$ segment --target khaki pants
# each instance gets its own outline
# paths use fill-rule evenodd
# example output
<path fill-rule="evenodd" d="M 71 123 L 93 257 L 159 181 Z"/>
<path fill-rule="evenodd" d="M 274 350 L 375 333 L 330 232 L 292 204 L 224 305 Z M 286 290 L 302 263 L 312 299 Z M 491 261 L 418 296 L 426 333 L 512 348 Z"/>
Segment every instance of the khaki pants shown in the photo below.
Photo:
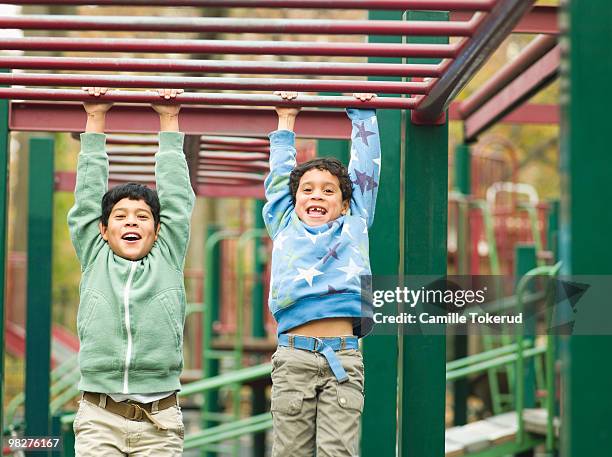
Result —
<path fill-rule="evenodd" d="M 364 402 L 363 385 L 364 380 L 363 361 L 361 353 L 356 350 L 341 350 L 336 353 L 349 377 L 348 381 L 339 384 L 331 371 L 325 358 L 318 353 L 280 346 L 272 357 L 272 391 L 271 408 L 273 420 L 273 442 L 272 457 L 355 457 L 359 455 L 360 420 Z"/>
<path fill-rule="evenodd" d="M 153 417 L 169 430 L 158 430 L 154 424 L 149 422 L 132 421 L 104 409 L 97 405 L 82 399 L 73 425 L 75 434 L 75 452 L 77 457 L 112 457 L 117 456 L 144 457 L 148 456 L 163 457 L 181 456 L 183 451 L 184 427 L 180 407 L 176 406 L 159 411 Z"/>

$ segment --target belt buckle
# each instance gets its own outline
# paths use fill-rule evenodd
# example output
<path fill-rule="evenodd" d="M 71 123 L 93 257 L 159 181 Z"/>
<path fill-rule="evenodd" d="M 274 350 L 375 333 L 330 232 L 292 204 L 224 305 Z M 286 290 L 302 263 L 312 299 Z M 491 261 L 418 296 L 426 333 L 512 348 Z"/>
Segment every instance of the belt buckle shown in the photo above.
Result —
<path fill-rule="evenodd" d="M 323 344 L 323 341 L 320 339 L 316 337 L 313 337 L 313 350 L 314 352 L 318 352 L 319 348 L 319 344 L 322 348 Z"/>
<path fill-rule="evenodd" d="M 142 408 L 138 405 L 134 403 L 129 403 L 129 407 L 128 414 L 129 415 L 128 419 L 131 420 L 137 421 L 141 421 L 143 416 L 143 412 Z"/>

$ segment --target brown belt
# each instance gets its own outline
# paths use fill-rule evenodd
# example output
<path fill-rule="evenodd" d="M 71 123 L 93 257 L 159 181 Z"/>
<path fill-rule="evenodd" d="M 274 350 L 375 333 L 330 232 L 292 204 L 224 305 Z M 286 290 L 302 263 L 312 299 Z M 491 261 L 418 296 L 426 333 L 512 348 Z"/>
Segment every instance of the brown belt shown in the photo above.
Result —
<path fill-rule="evenodd" d="M 110 396 L 106 395 L 105 409 L 110 412 L 121 416 L 129 420 L 138 421 L 148 421 L 154 424 L 161 430 L 167 430 L 167 427 L 165 427 L 156 420 L 151 413 L 154 402 L 146 403 L 141 403 L 129 400 L 121 402 L 115 402 Z M 177 405 L 177 395 L 174 393 L 157 401 L 158 405 L 156 410 L 164 410 L 173 406 Z M 83 399 L 98 406 L 101 404 L 100 399 L 103 394 L 88 392 L 83 392 Z"/>

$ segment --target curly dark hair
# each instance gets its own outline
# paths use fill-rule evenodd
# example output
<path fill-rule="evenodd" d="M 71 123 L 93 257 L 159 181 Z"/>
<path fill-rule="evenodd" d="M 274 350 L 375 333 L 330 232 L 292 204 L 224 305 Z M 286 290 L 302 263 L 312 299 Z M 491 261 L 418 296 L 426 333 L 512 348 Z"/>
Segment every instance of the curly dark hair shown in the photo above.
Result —
<path fill-rule="evenodd" d="M 108 221 L 113 208 L 120 200 L 127 198 L 130 200 L 142 200 L 150 207 L 156 228 L 160 223 L 160 202 L 156 191 L 144 185 L 133 182 L 128 183 L 116 186 L 105 193 L 101 201 L 102 211 L 100 221 L 104 227 L 108 226 Z"/>
<path fill-rule="evenodd" d="M 296 195 L 301 177 L 307 172 L 313 169 L 318 169 L 323 171 L 327 171 L 338 179 L 343 201 L 350 201 L 352 194 L 352 183 L 346 167 L 338 160 L 334 158 L 318 158 L 303 163 L 295 167 L 291 172 L 289 185 L 293 203 L 295 204 L 296 199 Z"/>

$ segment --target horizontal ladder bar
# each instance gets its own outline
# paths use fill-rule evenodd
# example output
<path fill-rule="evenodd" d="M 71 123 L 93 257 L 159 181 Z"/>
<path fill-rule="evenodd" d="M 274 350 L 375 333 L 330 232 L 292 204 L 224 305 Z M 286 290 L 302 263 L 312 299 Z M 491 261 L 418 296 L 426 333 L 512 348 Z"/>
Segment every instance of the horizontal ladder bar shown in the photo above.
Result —
<path fill-rule="evenodd" d="M 279 91 L 320 92 L 358 92 L 404 94 L 426 94 L 430 88 L 430 83 L 416 82 L 372 81 L 293 79 L 255 78 L 179 77 L 157 76 L 122 75 L 52 74 L 0 73 L 0 85 L 59 86 L 70 86 L 74 87 L 91 86 L 99 86 L 119 88 L 149 88 L 168 87 L 188 89 L 230 90 Z"/>
<path fill-rule="evenodd" d="M 19 69 L 86 71 L 124 71 L 166 73 L 189 72 L 255 74 L 325 75 L 334 76 L 389 76 L 438 77 L 442 74 L 441 66 L 428 64 L 342 63 L 320 62 L 284 62 L 264 61 L 260 62 L 248 61 L 214 60 L 196 60 L 113 58 L 42 57 L 38 56 L 0 56 L 0 68 Z"/>
<path fill-rule="evenodd" d="M 140 103 L 200 105 L 266 106 L 333 107 L 337 108 L 356 107 L 388 109 L 413 109 L 416 104 L 415 98 L 407 98 L 383 97 L 363 102 L 357 100 L 353 97 L 345 96 L 314 96 L 299 94 L 294 100 L 285 100 L 273 95 L 247 94 L 189 93 L 182 93 L 173 100 L 168 101 L 151 92 L 145 92 L 111 91 L 102 96 L 95 98 L 80 90 L 55 89 L 5 88 L 0 87 L 0 99 L 26 100 L 65 101 L 85 101 L 90 102 L 94 100 L 108 102 Z"/>
<path fill-rule="evenodd" d="M 446 22 L 442 21 L 326 20 L 294 19 L 264 19 L 209 17 L 205 18 L 191 17 L 96 16 L 44 15 L 29 15 L 27 16 L 0 17 L 0 29 L 43 30 L 59 30 L 116 31 L 183 32 L 252 33 L 279 34 L 367 35 L 446 36 L 471 36 L 474 31 L 474 21 Z"/>

